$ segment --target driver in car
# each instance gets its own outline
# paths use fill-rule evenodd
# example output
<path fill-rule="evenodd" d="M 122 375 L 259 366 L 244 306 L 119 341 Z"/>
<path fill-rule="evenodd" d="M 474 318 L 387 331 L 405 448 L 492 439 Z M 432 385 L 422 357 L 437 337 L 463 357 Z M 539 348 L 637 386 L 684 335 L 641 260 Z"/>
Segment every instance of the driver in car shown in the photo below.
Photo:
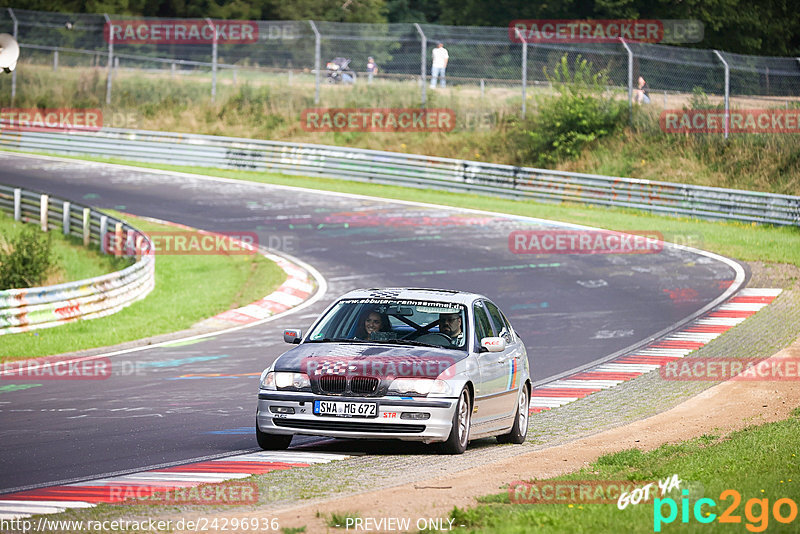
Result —
<path fill-rule="evenodd" d="M 440 332 L 450 337 L 454 346 L 462 346 L 464 343 L 464 335 L 462 325 L 461 313 L 444 313 L 439 315 L 439 328 Z"/>

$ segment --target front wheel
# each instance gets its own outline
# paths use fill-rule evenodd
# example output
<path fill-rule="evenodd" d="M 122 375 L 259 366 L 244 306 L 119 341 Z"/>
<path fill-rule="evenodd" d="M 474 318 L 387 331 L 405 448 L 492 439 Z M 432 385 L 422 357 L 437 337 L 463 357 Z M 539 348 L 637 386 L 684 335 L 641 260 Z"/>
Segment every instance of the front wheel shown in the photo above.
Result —
<path fill-rule="evenodd" d="M 256 436 L 258 444 L 263 450 L 283 450 L 288 448 L 291 442 L 293 437 L 292 435 L 270 434 L 262 432 L 259 427 L 256 421 Z"/>
<path fill-rule="evenodd" d="M 472 409 L 468 389 L 464 388 L 461 392 L 454 413 L 450 435 L 447 440 L 440 445 L 440 451 L 445 454 L 461 454 L 465 452 L 469 441 L 469 436 L 471 424 L 471 417 Z"/>
<path fill-rule="evenodd" d="M 523 444 L 526 438 L 528 429 L 529 406 L 530 402 L 529 397 L 528 388 L 523 386 L 518 399 L 517 408 L 514 423 L 509 433 L 497 436 L 498 443 L 504 443 Z"/>

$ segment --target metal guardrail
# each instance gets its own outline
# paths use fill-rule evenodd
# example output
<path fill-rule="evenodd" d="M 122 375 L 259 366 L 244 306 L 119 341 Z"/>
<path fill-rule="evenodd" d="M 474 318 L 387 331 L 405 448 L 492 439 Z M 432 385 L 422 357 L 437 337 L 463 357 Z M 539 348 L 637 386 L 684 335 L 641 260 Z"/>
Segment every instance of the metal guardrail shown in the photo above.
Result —
<path fill-rule="evenodd" d="M 475 193 L 548 202 L 569 202 L 640 209 L 659 214 L 699 218 L 800 226 L 800 197 L 666 182 L 565 172 L 446 158 L 342 147 L 189 134 L 107 128 L 97 132 L 76 132 L 62 133 L 0 130 L 0 147 L 17 150 L 80 155 L 108 156 L 133 160 L 180 165 L 276 172 L 291 175 L 303 175 Z"/>
<path fill-rule="evenodd" d="M 82 237 L 85 246 L 96 242 L 105 253 L 111 236 L 119 242 L 129 242 L 136 246 L 120 248 L 120 255 L 126 250 L 134 251 L 138 255 L 133 265 L 116 272 L 93 278 L 44 287 L 0 290 L 0 335 L 57 326 L 70 321 L 97 318 L 115 313 L 135 301 L 145 297 L 155 286 L 155 256 L 151 253 L 153 246 L 147 235 L 122 221 L 90 208 L 44 194 L 0 184 L 0 210 L 12 214 L 17 221 L 38 222 L 44 232 L 61 230 L 65 235 L 77 235 Z"/>

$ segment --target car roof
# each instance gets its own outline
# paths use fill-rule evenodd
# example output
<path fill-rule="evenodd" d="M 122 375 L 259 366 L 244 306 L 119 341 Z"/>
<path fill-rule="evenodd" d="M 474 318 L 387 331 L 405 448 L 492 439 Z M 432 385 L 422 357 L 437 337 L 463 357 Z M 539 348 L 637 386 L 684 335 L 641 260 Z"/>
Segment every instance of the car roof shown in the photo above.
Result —
<path fill-rule="evenodd" d="M 341 297 L 341 299 L 360 299 L 373 298 L 407 300 L 421 300 L 439 302 L 457 303 L 468 305 L 478 299 L 487 298 L 483 296 L 475 293 L 445 289 L 425 288 L 380 288 L 358 289 L 350 291 Z"/>

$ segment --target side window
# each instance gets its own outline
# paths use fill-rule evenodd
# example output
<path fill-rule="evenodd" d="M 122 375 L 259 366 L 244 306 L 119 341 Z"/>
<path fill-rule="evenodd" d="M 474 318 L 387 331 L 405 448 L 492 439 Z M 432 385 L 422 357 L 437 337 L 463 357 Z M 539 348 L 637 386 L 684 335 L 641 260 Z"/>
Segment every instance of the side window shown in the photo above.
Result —
<path fill-rule="evenodd" d="M 477 338 L 476 342 L 476 346 L 480 346 L 480 340 L 485 337 L 493 337 L 494 335 L 491 324 L 484 308 L 480 303 L 476 303 L 473 308 L 473 312 L 475 317 L 475 325 Z"/>
<path fill-rule="evenodd" d="M 485 305 L 497 330 L 499 331 L 499 336 L 504 338 L 507 343 L 513 343 L 513 338 L 511 333 L 511 329 L 505 318 L 499 310 L 496 305 L 489 301 L 485 301 Z"/>

